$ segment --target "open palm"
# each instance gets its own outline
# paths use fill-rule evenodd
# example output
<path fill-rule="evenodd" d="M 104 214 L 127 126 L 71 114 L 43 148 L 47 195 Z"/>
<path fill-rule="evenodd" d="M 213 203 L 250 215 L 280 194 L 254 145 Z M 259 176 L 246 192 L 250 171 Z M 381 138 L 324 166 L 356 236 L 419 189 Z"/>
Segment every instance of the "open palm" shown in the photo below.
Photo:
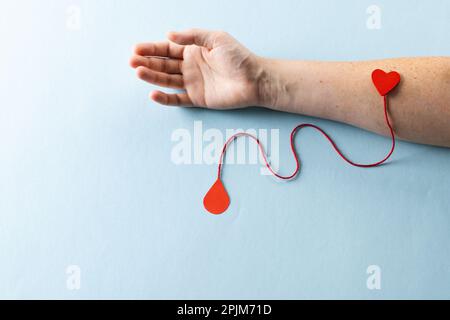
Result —
<path fill-rule="evenodd" d="M 169 34 L 169 41 L 157 43 L 144 43 L 136 46 L 135 53 L 130 62 L 131 66 L 136 69 L 139 78 L 152 84 L 168 88 L 185 90 L 181 93 L 170 94 L 159 91 L 151 92 L 151 98 L 160 104 L 182 106 L 196 106 L 221 109 L 242 107 L 257 104 L 258 98 L 258 85 L 257 81 L 260 71 L 258 67 L 258 58 L 228 34 L 223 32 L 213 32 L 194 29 L 185 32 Z"/>

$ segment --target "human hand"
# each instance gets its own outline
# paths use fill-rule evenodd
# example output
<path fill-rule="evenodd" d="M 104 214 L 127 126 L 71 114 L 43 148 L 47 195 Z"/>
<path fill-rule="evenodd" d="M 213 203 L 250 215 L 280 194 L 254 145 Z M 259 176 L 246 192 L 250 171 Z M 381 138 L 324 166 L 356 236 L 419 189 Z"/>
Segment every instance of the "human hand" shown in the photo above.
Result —
<path fill-rule="evenodd" d="M 135 53 L 130 61 L 130 65 L 135 68 L 139 78 L 149 83 L 163 87 L 186 90 L 182 93 L 169 94 L 161 91 L 153 91 L 150 95 L 151 99 L 163 105 L 184 106 L 196 106 L 217 109 L 228 109 L 260 105 L 259 80 L 263 72 L 261 59 L 256 56 L 227 33 L 223 32 L 193 29 L 183 32 L 172 32 L 168 34 L 169 41 L 157 43 L 148 43 L 138 44 L 135 48 Z"/>

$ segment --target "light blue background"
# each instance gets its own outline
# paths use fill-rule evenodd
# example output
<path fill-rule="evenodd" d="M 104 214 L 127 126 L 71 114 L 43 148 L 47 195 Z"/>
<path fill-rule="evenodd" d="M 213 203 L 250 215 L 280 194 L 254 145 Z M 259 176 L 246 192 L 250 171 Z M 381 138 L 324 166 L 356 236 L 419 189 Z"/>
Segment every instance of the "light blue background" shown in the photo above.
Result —
<path fill-rule="evenodd" d="M 344 164 L 320 135 L 310 130 L 299 133 L 297 143 L 304 166 L 300 178 L 286 185 L 258 174 L 258 166 L 228 166 L 224 178 L 232 199 L 230 211 L 219 217 L 204 213 L 202 197 L 215 178 L 216 166 L 175 166 L 171 160 L 171 133 L 178 128 L 192 129 L 194 120 L 201 120 L 206 128 L 280 128 L 282 173 L 290 173 L 294 164 L 288 146 L 288 134 L 296 124 L 307 120 L 323 126 L 356 161 L 370 161 L 385 153 L 390 140 L 355 128 L 323 120 L 254 109 L 226 112 L 158 107 L 146 98 L 151 87 L 137 80 L 127 64 L 133 43 L 163 39 L 166 31 L 195 27 L 225 29 L 258 54 L 283 58 L 345 60 L 407 56 L 450 55 L 450 2 L 445 0 L 421 1 L 206 1 L 74 1 L 0 1 L 0 298 L 363 298 L 450 298 L 450 180 L 450 150 L 400 142 L 390 165 L 365 171 Z M 366 267 L 379 264 L 382 271 L 382 289 L 374 292 L 366 288 Z M 373 3 L 382 8 L 382 30 L 366 29 L 366 8 Z M 81 290 L 71 291 L 66 288 L 66 266 L 77 265 L 81 268 Z M 72 4 L 81 7 L 81 30 L 66 29 L 67 7 Z"/>

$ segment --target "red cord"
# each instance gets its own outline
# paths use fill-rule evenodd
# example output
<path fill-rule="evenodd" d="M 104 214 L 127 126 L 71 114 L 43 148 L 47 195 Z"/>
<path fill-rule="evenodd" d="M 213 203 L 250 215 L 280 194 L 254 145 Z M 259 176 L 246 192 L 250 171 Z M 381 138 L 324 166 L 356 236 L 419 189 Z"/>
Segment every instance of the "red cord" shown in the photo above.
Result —
<path fill-rule="evenodd" d="M 319 127 L 313 124 L 308 124 L 308 123 L 299 125 L 292 130 L 290 137 L 291 150 L 294 156 L 296 163 L 296 168 L 293 174 L 287 176 L 283 176 L 273 171 L 273 170 L 268 161 L 263 147 L 258 138 L 251 134 L 243 132 L 235 134 L 228 139 L 223 148 L 218 167 L 218 179 L 220 179 L 225 154 L 228 147 L 235 139 L 241 136 L 246 136 L 256 141 L 266 166 L 271 173 L 276 177 L 283 180 L 291 180 L 297 175 L 300 169 L 300 162 L 297 153 L 296 153 L 294 141 L 297 131 L 305 127 L 310 127 L 319 131 L 331 144 L 340 157 L 352 166 L 364 168 L 369 168 L 378 166 L 387 161 L 393 153 L 395 148 L 395 133 L 389 120 L 387 94 L 384 97 L 384 109 L 385 119 L 391 135 L 392 141 L 392 146 L 390 152 L 385 157 L 385 158 L 377 162 L 369 164 L 362 164 L 356 163 L 348 159 L 339 149 L 336 144 L 326 132 Z"/>

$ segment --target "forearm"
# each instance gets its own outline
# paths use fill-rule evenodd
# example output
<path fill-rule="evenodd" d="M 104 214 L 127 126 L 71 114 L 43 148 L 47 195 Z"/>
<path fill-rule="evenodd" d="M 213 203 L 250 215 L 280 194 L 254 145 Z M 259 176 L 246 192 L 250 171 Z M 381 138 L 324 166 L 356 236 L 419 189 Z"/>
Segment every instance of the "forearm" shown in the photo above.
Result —
<path fill-rule="evenodd" d="M 382 99 L 374 87 L 371 78 L 372 71 L 379 68 L 388 71 L 395 70 L 401 74 L 402 80 L 398 88 L 389 94 L 390 114 L 395 131 L 398 138 L 416 142 L 450 147 L 450 58 L 409 58 L 359 62 L 331 62 L 289 61 L 261 59 L 261 74 L 259 82 L 260 105 L 277 110 L 308 115 L 343 122 L 385 135 L 389 134 L 383 115 Z"/>

